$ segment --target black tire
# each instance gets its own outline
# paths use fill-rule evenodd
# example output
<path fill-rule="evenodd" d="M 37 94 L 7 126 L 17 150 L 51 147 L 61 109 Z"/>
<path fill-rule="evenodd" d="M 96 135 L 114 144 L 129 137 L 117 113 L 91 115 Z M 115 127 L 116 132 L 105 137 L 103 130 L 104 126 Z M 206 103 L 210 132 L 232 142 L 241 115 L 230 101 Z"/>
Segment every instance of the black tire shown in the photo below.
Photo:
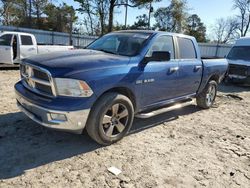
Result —
<path fill-rule="evenodd" d="M 133 105 L 129 98 L 125 96 L 118 93 L 111 92 L 103 95 L 92 108 L 87 122 L 86 129 L 90 137 L 98 143 L 102 145 L 109 145 L 118 141 L 122 139 L 127 133 L 130 129 L 132 125 L 134 117 L 134 110 Z"/>
<path fill-rule="evenodd" d="M 218 85 L 216 81 L 212 80 L 210 81 L 209 81 L 205 88 L 203 90 L 196 98 L 196 102 L 199 107 L 206 109 L 210 108 L 213 104 L 215 100 L 217 92 Z M 212 94 L 211 88 L 213 90 L 214 88 L 214 92 Z"/>

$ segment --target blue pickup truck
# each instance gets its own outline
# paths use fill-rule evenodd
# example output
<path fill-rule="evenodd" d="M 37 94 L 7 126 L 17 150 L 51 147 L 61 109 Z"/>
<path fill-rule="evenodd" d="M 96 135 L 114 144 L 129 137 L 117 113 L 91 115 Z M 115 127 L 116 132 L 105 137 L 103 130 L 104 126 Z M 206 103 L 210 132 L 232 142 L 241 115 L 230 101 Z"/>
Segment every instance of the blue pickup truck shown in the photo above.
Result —
<path fill-rule="evenodd" d="M 36 122 L 46 127 L 80 134 L 85 127 L 91 138 L 103 145 L 109 145 L 123 138 L 130 129 L 132 125 L 134 117 L 147 118 L 158 113 L 151 113 L 177 103 L 181 104 L 195 98 L 198 106 L 205 108 L 211 107 L 216 97 L 217 87 L 227 71 L 228 65 L 227 60 L 201 60 L 200 54 L 197 43 L 194 37 L 178 34 L 155 31 L 120 31 L 107 34 L 93 42 L 84 49 L 65 52 L 57 52 L 49 54 L 35 56 L 24 59 L 20 65 L 21 79 L 15 86 L 17 105 L 26 115 Z"/>

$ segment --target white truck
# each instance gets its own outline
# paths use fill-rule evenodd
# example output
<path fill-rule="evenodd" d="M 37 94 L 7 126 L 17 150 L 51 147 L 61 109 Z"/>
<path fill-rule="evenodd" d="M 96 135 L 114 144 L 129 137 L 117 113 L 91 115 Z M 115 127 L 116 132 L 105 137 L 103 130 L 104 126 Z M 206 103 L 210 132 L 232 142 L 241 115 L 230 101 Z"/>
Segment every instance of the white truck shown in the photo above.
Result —
<path fill-rule="evenodd" d="M 58 51 L 66 51 L 74 49 L 74 47 L 73 46 L 51 45 L 38 45 L 36 39 L 34 35 L 29 33 L 15 32 L 2 32 L 4 33 L 0 33 L 0 63 L 11 64 L 17 63 L 17 64 L 24 58 L 35 55 Z"/>

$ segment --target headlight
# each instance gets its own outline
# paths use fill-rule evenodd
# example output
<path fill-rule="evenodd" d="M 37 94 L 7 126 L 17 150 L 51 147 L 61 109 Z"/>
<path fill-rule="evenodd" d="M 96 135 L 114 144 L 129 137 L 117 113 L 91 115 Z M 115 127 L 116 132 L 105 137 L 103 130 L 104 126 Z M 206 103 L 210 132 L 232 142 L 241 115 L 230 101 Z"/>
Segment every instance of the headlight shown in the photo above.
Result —
<path fill-rule="evenodd" d="M 90 97 L 93 93 L 92 89 L 91 89 L 85 81 L 77 80 L 73 79 L 59 78 L 55 78 L 56 87 L 57 91 L 57 94 L 61 96 L 65 96 L 82 97 Z"/>

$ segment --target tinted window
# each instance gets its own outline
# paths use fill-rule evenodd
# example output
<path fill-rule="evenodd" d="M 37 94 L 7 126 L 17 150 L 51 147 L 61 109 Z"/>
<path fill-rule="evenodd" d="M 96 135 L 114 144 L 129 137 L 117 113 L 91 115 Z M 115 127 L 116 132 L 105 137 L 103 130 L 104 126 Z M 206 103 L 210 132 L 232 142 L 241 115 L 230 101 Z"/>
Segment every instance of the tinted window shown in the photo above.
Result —
<path fill-rule="evenodd" d="M 195 59 L 196 57 L 196 53 L 194 45 L 192 41 L 192 40 L 184 38 L 177 38 L 179 49 L 180 57 L 178 58 L 183 59 Z"/>
<path fill-rule="evenodd" d="M 232 48 L 227 57 L 227 59 L 236 60 L 243 60 L 250 61 L 250 46 L 236 46 Z"/>
<path fill-rule="evenodd" d="M 174 59 L 174 51 L 173 38 L 170 36 L 161 36 L 157 38 L 152 45 L 149 50 L 146 56 L 149 57 L 151 57 L 153 52 L 156 51 L 166 51 L 170 52 L 171 56 L 171 59 Z"/>
<path fill-rule="evenodd" d="M 21 39 L 22 45 L 33 45 L 32 39 L 31 36 L 29 36 L 21 35 Z"/>
<path fill-rule="evenodd" d="M 12 38 L 13 35 L 9 34 L 5 34 L 7 35 L 2 35 L 0 38 L 0 45 L 9 46 L 11 46 L 11 42 Z"/>
<path fill-rule="evenodd" d="M 151 34 L 147 33 L 134 33 L 130 32 L 124 33 L 118 33 L 120 32 L 116 33 L 108 34 L 98 39 L 92 43 L 86 49 L 90 49 L 102 51 L 109 53 L 120 55 L 129 56 L 133 56 L 139 53 L 143 47 L 144 42 L 149 38 Z"/>

